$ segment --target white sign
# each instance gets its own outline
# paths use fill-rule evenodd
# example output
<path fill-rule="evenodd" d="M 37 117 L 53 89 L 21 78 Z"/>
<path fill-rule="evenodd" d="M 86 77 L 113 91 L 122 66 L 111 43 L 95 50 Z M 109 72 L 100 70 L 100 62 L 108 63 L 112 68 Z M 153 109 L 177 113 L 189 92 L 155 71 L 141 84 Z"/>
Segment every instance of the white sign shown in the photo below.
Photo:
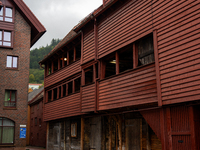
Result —
<path fill-rule="evenodd" d="M 20 128 L 26 128 L 26 125 L 20 125 Z"/>

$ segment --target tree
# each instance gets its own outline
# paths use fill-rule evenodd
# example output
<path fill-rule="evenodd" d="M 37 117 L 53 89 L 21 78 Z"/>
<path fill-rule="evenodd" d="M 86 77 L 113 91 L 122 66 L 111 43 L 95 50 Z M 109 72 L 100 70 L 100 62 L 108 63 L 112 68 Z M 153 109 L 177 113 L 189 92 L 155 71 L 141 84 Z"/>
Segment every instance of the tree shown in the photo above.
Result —
<path fill-rule="evenodd" d="M 29 83 L 34 83 L 35 82 L 35 78 L 33 74 L 30 74 L 29 77 Z"/>

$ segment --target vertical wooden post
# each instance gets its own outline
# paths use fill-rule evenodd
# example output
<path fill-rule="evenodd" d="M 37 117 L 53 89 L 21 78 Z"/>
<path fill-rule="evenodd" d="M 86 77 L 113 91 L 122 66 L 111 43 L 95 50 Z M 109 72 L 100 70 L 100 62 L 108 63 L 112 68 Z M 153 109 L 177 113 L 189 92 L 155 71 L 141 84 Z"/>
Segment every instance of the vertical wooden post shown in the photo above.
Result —
<path fill-rule="evenodd" d="M 64 120 L 64 122 L 64 150 L 66 150 L 66 130 L 65 125 L 66 127 L 65 122 Z"/>
<path fill-rule="evenodd" d="M 61 97 L 63 97 L 63 85 L 61 85 Z"/>
<path fill-rule="evenodd" d="M 146 136 L 147 136 L 146 141 L 147 145 L 146 143 L 147 149 L 147 150 L 151 150 L 150 138 L 149 131 L 149 127 L 147 121 L 146 123 L 146 127 L 147 131 Z"/>
<path fill-rule="evenodd" d="M 105 71 L 106 67 L 104 62 L 103 61 L 102 59 L 101 61 L 101 65 L 100 69 L 101 67 L 100 79 L 104 79 L 105 77 Z"/>
<path fill-rule="evenodd" d="M 196 150 L 196 146 L 195 131 L 194 117 L 194 113 L 193 106 L 190 106 L 189 109 L 188 113 L 189 112 L 190 129 L 191 133 L 191 148 L 192 150 Z"/>
<path fill-rule="evenodd" d="M 59 90 L 60 90 L 58 86 L 57 88 L 57 99 L 59 99 Z"/>
<path fill-rule="evenodd" d="M 82 75 L 81 84 L 82 86 L 85 85 L 85 72 L 83 68 L 82 71 Z"/>
<path fill-rule="evenodd" d="M 62 67 L 64 67 L 64 53 L 62 56 Z"/>
<path fill-rule="evenodd" d="M 84 118 L 81 117 L 81 150 L 85 149 L 84 148 Z"/>
<path fill-rule="evenodd" d="M 112 150 L 112 130 L 111 121 L 111 117 L 109 115 L 109 122 L 108 120 L 109 126 L 109 150 Z"/>
<path fill-rule="evenodd" d="M 76 61 L 76 47 L 74 45 L 74 56 L 73 61 Z"/>
<path fill-rule="evenodd" d="M 49 122 L 47 122 L 46 137 L 46 147 L 48 150 L 49 137 Z"/>
<path fill-rule="evenodd" d="M 68 82 L 66 85 L 66 95 L 68 95 Z"/>
<path fill-rule="evenodd" d="M 69 51 L 67 51 L 67 65 L 69 65 Z"/>
<path fill-rule="evenodd" d="M 96 19 L 95 17 L 94 26 L 94 33 L 95 47 L 95 60 L 97 60 L 98 47 L 97 43 L 98 45 L 98 41 L 97 30 L 97 24 Z"/>
<path fill-rule="evenodd" d="M 122 120 L 120 116 L 118 114 L 118 129 L 119 143 L 119 150 L 122 150 Z"/>
<path fill-rule="evenodd" d="M 119 56 L 118 52 L 115 53 L 116 65 L 116 74 L 119 74 L 119 70 L 120 72 L 119 67 Z"/>
<path fill-rule="evenodd" d="M 169 150 L 172 150 L 172 137 L 171 124 L 171 118 L 170 107 L 166 108 L 167 122 L 167 130 L 168 136 L 169 146 Z"/>
<path fill-rule="evenodd" d="M 51 63 L 51 73 L 55 72 L 54 71 L 53 67 L 54 68 L 53 60 Z"/>
<path fill-rule="evenodd" d="M 136 45 L 137 44 L 133 43 L 133 68 L 136 68 L 138 65 L 138 48 L 137 50 Z"/>
<path fill-rule="evenodd" d="M 83 62 L 83 55 L 84 45 L 84 41 L 83 43 L 84 37 L 83 32 L 81 32 L 81 65 Z"/>
<path fill-rule="evenodd" d="M 162 107 L 160 110 L 160 122 L 161 136 L 162 150 L 166 150 L 167 148 L 166 147 L 165 134 L 165 128 L 164 115 L 164 110 Z"/>
<path fill-rule="evenodd" d="M 58 58 L 58 71 L 61 67 L 59 66 L 61 66 L 60 62 L 60 58 Z"/>
<path fill-rule="evenodd" d="M 52 95 L 51 100 L 52 102 L 54 98 L 54 90 L 50 90 L 52 91 Z"/>
<path fill-rule="evenodd" d="M 75 80 L 73 80 L 72 83 L 72 93 L 75 93 Z"/>
<path fill-rule="evenodd" d="M 158 106 L 162 106 L 162 102 L 161 89 L 160 74 L 159 59 L 158 52 L 159 54 L 158 49 L 158 45 L 157 40 L 158 42 L 157 37 L 157 30 L 154 30 L 153 33 L 153 37 L 154 51 L 155 63 L 156 75 L 157 89 L 158 105 Z"/>

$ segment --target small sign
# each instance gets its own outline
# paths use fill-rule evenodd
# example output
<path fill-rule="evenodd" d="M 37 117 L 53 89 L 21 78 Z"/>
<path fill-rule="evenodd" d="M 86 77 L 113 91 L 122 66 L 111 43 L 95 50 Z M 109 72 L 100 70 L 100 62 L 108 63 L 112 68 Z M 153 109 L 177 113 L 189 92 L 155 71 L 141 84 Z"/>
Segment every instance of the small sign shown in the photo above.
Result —
<path fill-rule="evenodd" d="M 26 138 L 26 128 L 20 128 L 20 138 Z"/>
<path fill-rule="evenodd" d="M 20 128 L 26 128 L 26 125 L 20 125 Z"/>

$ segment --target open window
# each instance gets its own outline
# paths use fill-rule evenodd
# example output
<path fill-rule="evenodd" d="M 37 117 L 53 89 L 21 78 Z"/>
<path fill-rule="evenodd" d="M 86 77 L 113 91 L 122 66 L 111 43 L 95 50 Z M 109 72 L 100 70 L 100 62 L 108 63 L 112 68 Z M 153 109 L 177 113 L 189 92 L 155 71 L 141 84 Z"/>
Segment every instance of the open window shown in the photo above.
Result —
<path fill-rule="evenodd" d="M 143 65 L 148 64 L 155 61 L 154 58 L 154 53 L 153 40 L 153 36 L 152 34 L 148 36 L 139 40 L 136 45 L 137 45 L 138 53 L 138 66 L 142 66 Z"/>
<path fill-rule="evenodd" d="M 85 72 L 85 85 L 92 83 L 94 81 L 93 78 L 93 66 L 90 67 L 84 70 Z"/>

